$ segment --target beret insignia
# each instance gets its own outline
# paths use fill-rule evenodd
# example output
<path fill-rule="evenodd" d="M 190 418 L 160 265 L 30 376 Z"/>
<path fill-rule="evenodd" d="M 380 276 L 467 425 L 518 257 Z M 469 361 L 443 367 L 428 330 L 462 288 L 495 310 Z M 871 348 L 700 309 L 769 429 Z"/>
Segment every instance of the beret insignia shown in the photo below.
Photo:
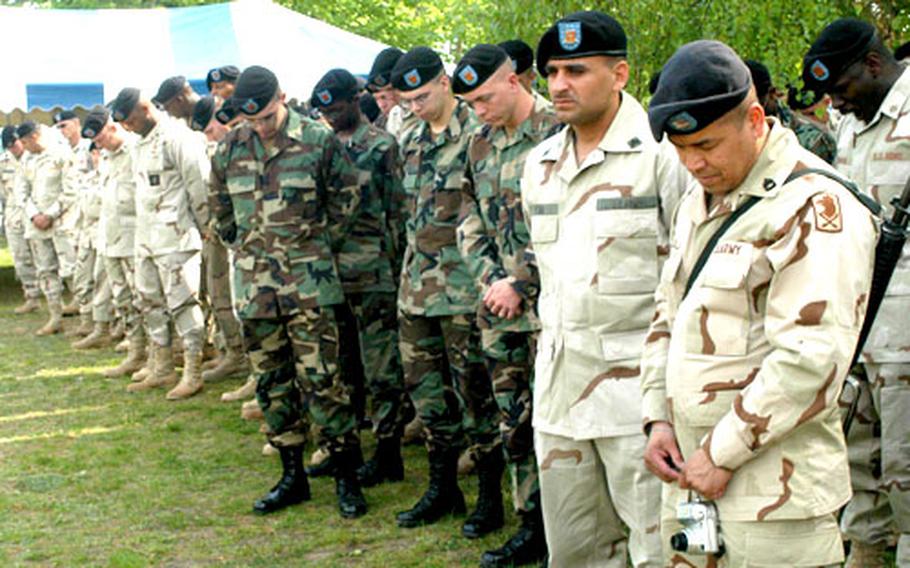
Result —
<path fill-rule="evenodd" d="M 317 92 L 317 96 L 320 102 L 325 105 L 330 105 L 333 100 L 331 93 L 326 89 L 324 89 Z"/>
<path fill-rule="evenodd" d="M 830 76 L 830 72 L 826 65 L 818 58 L 810 67 L 810 72 L 815 79 L 819 81 L 823 81 L 827 80 Z"/>
<path fill-rule="evenodd" d="M 466 65 L 458 74 L 459 78 L 468 86 L 473 86 L 477 84 L 478 78 L 478 74 L 474 68 L 470 65 Z"/>
<path fill-rule="evenodd" d="M 687 112 L 683 111 L 670 118 L 668 123 L 671 128 L 679 132 L 692 132 L 697 128 L 698 124 L 696 119 L 692 115 Z"/>
<path fill-rule="evenodd" d="M 558 37 L 560 45 L 565 51 L 574 51 L 581 45 L 582 37 L 582 33 L 581 22 L 558 22 Z"/>
<path fill-rule="evenodd" d="M 416 68 L 408 72 L 403 75 L 403 78 L 407 85 L 413 88 L 419 86 L 421 83 L 421 78 L 419 73 Z"/>

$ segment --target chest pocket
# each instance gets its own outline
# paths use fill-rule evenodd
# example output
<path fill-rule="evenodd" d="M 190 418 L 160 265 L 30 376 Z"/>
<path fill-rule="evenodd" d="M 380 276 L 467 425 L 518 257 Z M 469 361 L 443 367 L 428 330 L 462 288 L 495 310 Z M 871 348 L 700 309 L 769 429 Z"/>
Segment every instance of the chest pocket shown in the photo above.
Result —
<path fill-rule="evenodd" d="M 545 244 L 554 242 L 558 239 L 559 231 L 559 220 L 558 215 L 559 205 L 556 203 L 548 203 L 544 204 L 530 204 L 531 222 L 531 240 L 533 244 Z"/>
<path fill-rule="evenodd" d="M 751 315 L 747 279 L 752 263 L 753 246 L 748 243 L 722 242 L 716 246 L 703 271 L 699 283 L 695 284 L 690 292 L 700 302 L 695 314 L 687 319 L 689 327 L 686 334 L 686 352 L 707 355 L 743 355 L 747 352 Z"/>
<path fill-rule="evenodd" d="M 594 224 L 597 265 L 597 291 L 602 294 L 630 294 L 653 293 L 658 283 L 659 269 L 657 254 L 657 196 L 640 196 L 638 197 L 603 198 L 597 199 Z"/>
<path fill-rule="evenodd" d="M 318 215 L 319 209 L 319 200 L 317 194 L 317 184 L 315 178 L 304 172 L 293 172 L 293 175 L 278 175 L 279 186 L 276 193 L 271 188 L 263 187 L 263 198 L 262 202 L 263 214 L 267 223 L 284 225 L 289 224 L 300 225 L 302 221 L 313 221 Z"/>

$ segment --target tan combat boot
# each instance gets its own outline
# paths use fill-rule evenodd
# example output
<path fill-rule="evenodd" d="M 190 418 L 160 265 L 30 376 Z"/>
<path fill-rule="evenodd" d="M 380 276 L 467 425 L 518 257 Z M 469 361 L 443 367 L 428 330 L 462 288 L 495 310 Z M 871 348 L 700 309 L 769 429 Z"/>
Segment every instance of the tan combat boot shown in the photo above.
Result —
<path fill-rule="evenodd" d="M 263 419 L 264 417 L 262 410 L 257 399 L 253 399 L 243 403 L 241 410 L 241 418 L 250 421 Z"/>
<path fill-rule="evenodd" d="M 851 540 L 851 550 L 845 564 L 845 568 L 884 568 L 889 565 L 886 561 L 886 556 L 887 542 L 883 542 L 872 544 L 867 544 L 859 542 L 855 540 Z"/>
<path fill-rule="evenodd" d="M 179 400 L 188 398 L 196 394 L 202 390 L 204 385 L 201 375 L 202 352 L 187 350 L 184 356 L 183 374 L 180 381 L 176 387 L 168 392 L 166 396 L 167 400 Z"/>
<path fill-rule="evenodd" d="M 221 399 L 224 402 L 231 402 L 248 399 L 256 394 L 257 381 L 253 376 L 249 376 L 244 384 L 239 388 L 233 391 L 230 391 L 222 394 Z"/>
<path fill-rule="evenodd" d="M 30 313 L 36 311 L 40 309 L 40 301 L 35 298 L 27 298 L 24 303 L 13 310 L 15 314 L 22 315 Z"/>
<path fill-rule="evenodd" d="M 202 372 L 202 380 L 207 383 L 216 382 L 238 374 L 245 374 L 249 373 L 249 364 L 245 354 L 232 349 L 225 352 L 222 358 L 218 360 L 218 365 L 212 369 Z"/>
<path fill-rule="evenodd" d="M 67 304 L 62 307 L 62 316 L 74 316 L 80 314 L 80 310 L 79 306 L 74 299 L 71 303 Z"/>
<path fill-rule="evenodd" d="M 140 382 L 131 384 L 127 388 L 127 392 L 140 392 L 156 388 L 175 385 L 178 380 L 177 375 L 175 370 L 173 350 L 171 346 L 156 346 L 154 349 L 154 366 L 153 371 Z"/>
<path fill-rule="evenodd" d="M 143 368 L 146 358 L 146 343 L 144 338 L 138 339 L 138 338 L 130 342 L 127 357 L 118 366 L 103 371 L 102 375 L 108 378 L 115 378 L 127 374 L 136 372 Z"/>
<path fill-rule="evenodd" d="M 41 336 L 45 336 L 63 332 L 62 315 L 62 307 L 60 301 L 48 302 L 48 309 L 50 316 L 45 325 L 36 331 L 34 335 Z"/>
<path fill-rule="evenodd" d="M 109 322 L 96 322 L 94 328 L 90 334 L 82 339 L 72 344 L 72 348 L 79 350 L 90 349 L 96 349 L 107 346 L 110 342 L 109 329 Z"/>
<path fill-rule="evenodd" d="M 125 353 L 129 351 L 130 341 L 128 338 L 125 338 L 118 343 L 114 346 L 114 351 L 120 353 Z"/>
<path fill-rule="evenodd" d="M 116 321 L 115 325 L 111 326 L 109 335 L 111 342 L 115 343 L 120 341 L 124 339 L 126 335 L 125 325 L 122 318 L 121 318 Z"/>
<path fill-rule="evenodd" d="M 151 374 L 154 368 L 154 359 L 157 349 L 157 345 L 153 342 L 148 342 L 147 353 L 147 358 L 141 369 L 131 375 L 131 382 L 141 382 L 148 376 Z"/>
<path fill-rule="evenodd" d="M 93 331 L 93 323 L 91 318 L 91 314 L 85 313 L 87 314 L 80 314 L 80 325 L 69 330 L 64 335 L 65 337 L 76 338 L 82 338 L 87 336 Z"/>

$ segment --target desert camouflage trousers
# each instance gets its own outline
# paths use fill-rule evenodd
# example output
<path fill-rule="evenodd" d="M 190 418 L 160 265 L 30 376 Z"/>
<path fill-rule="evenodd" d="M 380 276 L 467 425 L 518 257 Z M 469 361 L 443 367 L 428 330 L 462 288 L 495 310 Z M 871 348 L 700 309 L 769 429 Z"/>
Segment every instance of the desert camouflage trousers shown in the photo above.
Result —
<path fill-rule="evenodd" d="M 62 251 L 56 246 L 58 242 L 56 238 L 46 238 L 44 239 L 32 239 L 28 240 L 37 271 L 38 284 L 48 303 L 58 303 L 62 302 L 63 286 L 63 280 L 60 272 Z"/>
<path fill-rule="evenodd" d="M 127 337 L 131 340 L 145 338 L 145 332 L 134 281 L 135 265 L 133 258 L 129 257 L 102 257 L 105 276 L 105 286 L 93 297 L 93 315 L 114 314 L 125 323 Z"/>
<path fill-rule="evenodd" d="M 627 566 L 656 568 L 664 566 L 659 528 L 660 512 L 660 481 L 645 468 L 643 457 L 646 440 L 642 434 L 581 440 L 535 431 L 535 440 L 540 480 L 542 510 L 551 566 L 622 568 Z"/>
<path fill-rule="evenodd" d="M 413 408 L 405 390 L 398 341 L 397 296 L 395 292 L 345 293 L 346 303 L 335 307 L 340 339 L 340 367 L 344 380 L 356 391 L 359 383 L 371 395 L 370 417 L 374 434 L 377 439 L 401 437 L 405 426 L 414 415 Z"/>
<path fill-rule="evenodd" d="M 851 479 L 854 495 L 844 510 L 841 525 L 844 535 L 852 540 L 872 544 L 890 540 L 894 533 L 899 533 L 897 566 L 910 566 L 910 363 L 864 364 L 868 381 L 861 381 L 856 415 L 852 423 L 848 438 Z"/>
<path fill-rule="evenodd" d="M 514 332 L 484 329 L 481 333 L 483 351 L 488 371 L 492 381 L 492 389 L 499 411 L 499 426 L 503 449 L 511 479 L 513 504 L 517 512 L 528 512 L 538 507 L 539 499 L 539 483 L 532 426 L 533 361 L 536 350 L 537 332 Z"/>
<path fill-rule="evenodd" d="M 203 313 L 199 303 L 198 296 L 201 278 L 201 261 L 200 252 L 173 253 L 152 257 L 137 257 L 135 268 L 135 285 L 140 301 L 141 311 L 144 316 L 150 340 L 160 346 L 170 346 L 172 339 L 169 325 L 172 321 L 188 352 L 202 351 L 205 327 Z"/>
<path fill-rule="evenodd" d="M 211 312 L 218 331 L 221 335 L 226 349 L 240 352 L 244 351 L 241 327 L 240 323 L 234 312 L 231 284 L 231 268 L 228 250 L 216 237 L 206 239 L 203 243 L 202 256 L 205 275 L 203 297 L 205 301 L 206 310 Z"/>
<path fill-rule="evenodd" d="M 498 430 L 498 410 L 493 397 L 490 378 L 484 366 L 479 334 L 473 315 L 463 314 L 448 316 L 429 317 L 399 312 L 399 338 L 406 388 L 427 432 L 427 447 L 430 452 L 464 448 L 467 442 L 472 453 L 480 459 L 490 451 L 501 451 Z"/>
<path fill-rule="evenodd" d="M 99 259 L 96 248 L 87 242 L 77 248 L 76 262 L 73 277 L 73 287 L 74 301 L 79 308 L 80 314 L 87 315 L 92 313 L 93 309 L 92 299 L 96 289 L 96 263 Z"/>
<path fill-rule="evenodd" d="M 25 298 L 38 299 L 41 295 L 36 267 L 31 249 L 25 237 L 24 229 L 20 223 L 16 223 L 10 218 L 4 217 L 5 229 L 5 234 L 13 259 L 16 278 L 20 281 Z"/>
<path fill-rule="evenodd" d="M 296 315 L 266 319 L 241 319 L 243 335 L 253 373 L 257 380 L 257 397 L 268 429 L 267 436 L 271 444 L 276 447 L 300 446 L 307 442 L 311 422 L 319 434 L 319 444 L 333 453 L 358 446 L 359 442 L 354 410 L 351 401 L 351 386 L 343 381 L 338 364 L 338 331 L 333 306 L 323 306 L 301 311 Z"/>

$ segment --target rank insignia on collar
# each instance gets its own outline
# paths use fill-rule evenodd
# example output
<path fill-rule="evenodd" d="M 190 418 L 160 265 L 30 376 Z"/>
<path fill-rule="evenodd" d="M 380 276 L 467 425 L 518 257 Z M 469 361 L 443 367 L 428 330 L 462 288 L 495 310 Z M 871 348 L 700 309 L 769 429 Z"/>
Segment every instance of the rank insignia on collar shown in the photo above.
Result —
<path fill-rule="evenodd" d="M 478 79 L 478 75 L 475 69 L 470 65 L 466 65 L 458 74 L 459 78 L 468 86 L 473 86 L 477 84 Z"/>
<path fill-rule="evenodd" d="M 692 115 L 687 112 L 683 111 L 670 118 L 669 125 L 673 130 L 680 132 L 691 132 L 695 130 L 698 124 L 696 119 Z"/>
<path fill-rule="evenodd" d="M 820 60 L 816 60 L 810 67 L 810 72 L 814 79 L 818 81 L 823 81 L 827 80 L 830 76 L 830 72 L 826 65 Z"/>
<path fill-rule="evenodd" d="M 408 72 L 403 75 L 403 79 L 408 86 L 414 88 L 418 87 L 421 83 L 421 78 L 419 73 L 416 68 Z"/>
<path fill-rule="evenodd" d="M 559 43 L 562 48 L 567 51 L 574 51 L 580 46 L 582 39 L 582 33 L 581 22 L 559 22 L 557 26 Z"/>

